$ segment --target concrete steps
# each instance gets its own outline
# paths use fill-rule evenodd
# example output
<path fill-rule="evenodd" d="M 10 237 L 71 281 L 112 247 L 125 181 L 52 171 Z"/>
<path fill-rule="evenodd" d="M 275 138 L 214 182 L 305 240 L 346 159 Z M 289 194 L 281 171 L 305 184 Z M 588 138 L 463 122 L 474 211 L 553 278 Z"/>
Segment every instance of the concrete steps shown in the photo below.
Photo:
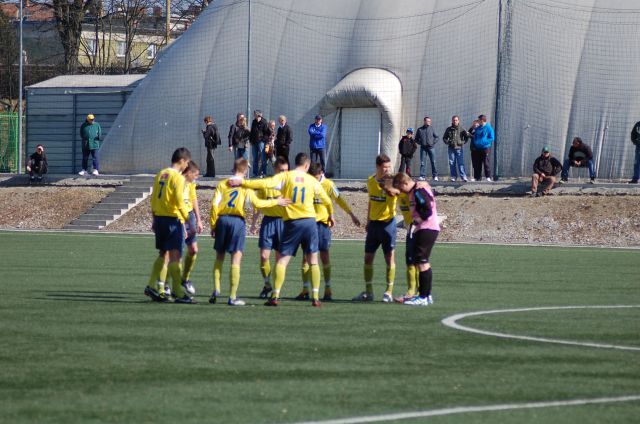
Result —
<path fill-rule="evenodd" d="M 153 177 L 131 177 L 131 180 L 125 182 L 92 208 L 88 210 L 82 215 L 65 226 L 64 229 L 77 230 L 99 230 L 116 220 L 151 194 L 153 181 Z"/>

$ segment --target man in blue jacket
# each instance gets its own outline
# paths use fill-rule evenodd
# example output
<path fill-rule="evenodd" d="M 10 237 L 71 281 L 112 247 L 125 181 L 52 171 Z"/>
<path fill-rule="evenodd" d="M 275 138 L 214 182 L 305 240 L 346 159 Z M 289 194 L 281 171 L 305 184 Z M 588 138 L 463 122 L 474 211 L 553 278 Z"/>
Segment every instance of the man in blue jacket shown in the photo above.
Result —
<path fill-rule="evenodd" d="M 490 155 L 492 145 L 495 139 L 495 134 L 493 128 L 487 121 L 486 115 L 480 115 L 478 118 L 478 124 L 479 124 L 473 133 L 473 140 L 471 144 L 471 153 L 474 178 L 475 181 L 480 181 L 482 176 L 482 168 L 484 165 L 484 170 L 486 181 L 492 182 L 491 173 Z"/>
<path fill-rule="evenodd" d="M 315 116 L 315 122 L 309 126 L 308 131 L 310 138 L 310 157 L 312 162 L 319 162 L 321 165 L 323 170 L 326 171 L 325 162 L 326 134 L 327 130 L 326 125 L 323 124 L 323 117 L 319 114 Z"/>

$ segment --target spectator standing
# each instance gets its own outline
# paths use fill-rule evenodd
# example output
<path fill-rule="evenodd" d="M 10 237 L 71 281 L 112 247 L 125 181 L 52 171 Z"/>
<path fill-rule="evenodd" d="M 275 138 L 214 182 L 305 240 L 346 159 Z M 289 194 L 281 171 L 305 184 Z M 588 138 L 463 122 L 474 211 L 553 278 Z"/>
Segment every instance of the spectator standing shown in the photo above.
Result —
<path fill-rule="evenodd" d="M 250 131 L 248 126 L 246 117 L 242 115 L 239 120 L 237 124 L 237 128 L 234 132 L 233 137 L 233 144 L 235 152 L 235 156 L 240 159 L 248 160 L 248 152 L 247 148 L 250 142 Z"/>
<path fill-rule="evenodd" d="M 561 171 L 562 167 L 561 163 L 551 155 L 549 146 L 545 146 L 542 150 L 541 155 L 534 161 L 531 189 L 531 194 L 534 198 L 540 195 L 548 195 L 556 182 L 556 175 Z M 542 183 L 543 189 L 541 193 L 538 193 L 538 187 L 539 183 Z"/>
<path fill-rule="evenodd" d="M 406 172 L 406 174 L 411 175 L 410 165 L 414 154 L 417 149 L 417 144 L 413 137 L 413 128 L 407 128 L 406 135 L 402 137 L 400 141 L 398 146 L 400 157 L 400 163 L 399 172 Z"/>
<path fill-rule="evenodd" d="M 207 150 L 206 167 L 206 172 L 205 177 L 216 177 L 214 157 L 214 151 L 221 143 L 221 141 L 217 125 L 214 122 L 211 116 L 207 116 L 204 118 L 205 128 L 202 132 L 204 139 L 205 146 Z"/>
<path fill-rule="evenodd" d="M 48 163 L 46 155 L 44 151 L 44 146 L 41 144 L 37 144 L 35 152 L 30 155 L 29 160 L 26 166 L 26 169 L 30 177 L 30 181 L 35 181 L 37 177 L 38 182 L 42 181 L 43 175 L 47 173 L 48 169 Z"/>
<path fill-rule="evenodd" d="M 101 139 L 101 128 L 98 122 L 96 122 L 93 114 L 89 114 L 80 128 L 80 137 L 82 141 L 82 169 L 78 174 L 83 176 L 87 174 L 88 166 L 88 159 L 91 154 L 92 157 L 93 175 L 99 175 L 99 150 L 102 144 Z"/>
<path fill-rule="evenodd" d="M 274 120 L 270 120 L 268 124 L 268 137 L 267 142 L 265 146 L 265 156 L 268 162 L 275 168 L 275 161 L 276 157 L 275 152 L 275 143 L 277 130 L 276 129 L 276 123 Z"/>
<path fill-rule="evenodd" d="M 327 129 L 325 124 L 323 122 L 323 117 L 319 114 L 315 116 L 315 122 L 309 126 L 308 131 L 310 138 L 310 158 L 312 162 L 321 163 L 322 169 L 326 171 L 325 160 L 326 138 Z"/>
<path fill-rule="evenodd" d="M 571 148 L 569 150 L 568 158 L 564 160 L 561 176 L 561 183 L 568 182 L 569 167 L 588 167 L 589 171 L 591 185 L 595 183 L 595 170 L 593 162 L 593 155 L 591 147 L 583 142 L 580 137 L 574 137 Z"/>
<path fill-rule="evenodd" d="M 276 154 L 278 157 L 282 157 L 286 159 L 288 166 L 289 164 L 289 155 L 290 145 L 292 144 L 293 140 L 292 132 L 290 126 L 288 125 L 286 116 L 282 115 L 278 118 L 279 124 L 277 129 L 275 145 L 276 150 Z"/>
<path fill-rule="evenodd" d="M 236 122 L 230 126 L 228 136 L 228 147 L 229 151 L 234 153 L 234 160 L 241 158 L 247 159 L 246 153 L 246 146 L 242 149 L 245 149 L 241 154 L 238 153 L 238 149 L 236 144 L 234 144 L 236 133 L 240 127 L 240 122 L 241 118 L 245 118 L 246 123 L 246 116 L 242 113 L 238 113 L 236 118 Z"/>
<path fill-rule="evenodd" d="M 252 148 L 252 155 L 253 159 L 252 172 L 253 177 L 264 176 L 266 173 L 266 161 L 265 146 L 268 140 L 269 134 L 268 124 L 264 118 L 261 110 L 254 110 L 254 119 L 251 126 L 250 141 Z"/>
<path fill-rule="evenodd" d="M 420 175 L 419 179 L 422 181 L 426 180 L 426 157 L 429 157 L 432 173 L 433 180 L 438 182 L 438 176 L 434 158 L 434 145 L 438 142 L 439 138 L 431 124 L 432 121 L 430 117 L 426 116 L 423 120 L 423 126 L 417 129 L 415 140 L 420 147 Z"/>
<path fill-rule="evenodd" d="M 495 133 L 490 123 L 488 123 L 486 115 L 479 115 L 478 120 L 478 125 L 474 130 L 471 150 L 472 162 L 474 174 L 474 180 L 481 181 L 482 169 L 483 165 L 486 181 L 490 182 L 492 181 L 491 174 L 490 154 L 492 145 L 495 139 Z"/>
<path fill-rule="evenodd" d="M 443 137 L 443 141 L 448 147 L 448 157 L 451 181 L 456 181 L 458 175 L 463 182 L 468 182 L 464 166 L 464 160 L 463 147 L 472 135 L 460 126 L 460 119 L 458 115 L 454 115 L 452 118 L 452 125 L 446 129 Z"/>
<path fill-rule="evenodd" d="M 631 140 L 635 147 L 635 159 L 633 171 L 633 175 L 632 179 L 627 183 L 632 184 L 638 184 L 640 177 L 640 121 L 634 125 L 631 134 Z"/>

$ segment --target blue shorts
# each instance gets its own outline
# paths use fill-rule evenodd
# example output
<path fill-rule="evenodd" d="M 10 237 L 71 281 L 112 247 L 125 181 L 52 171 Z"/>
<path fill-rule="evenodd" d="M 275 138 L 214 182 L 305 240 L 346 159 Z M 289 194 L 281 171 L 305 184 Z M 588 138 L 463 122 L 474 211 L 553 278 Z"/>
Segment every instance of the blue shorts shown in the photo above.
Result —
<path fill-rule="evenodd" d="M 262 220 L 259 235 L 259 249 L 270 249 L 279 251 L 281 246 L 284 225 L 282 217 L 276 217 L 264 216 Z"/>
<path fill-rule="evenodd" d="M 244 219 L 238 216 L 232 215 L 221 215 L 216 223 L 215 232 L 214 250 L 219 253 L 232 253 L 238 251 L 243 251 L 245 243 L 246 227 Z"/>
<path fill-rule="evenodd" d="M 317 221 L 318 243 L 318 247 L 319 251 L 329 251 L 330 246 L 331 242 L 331 235 L 332 237 L 331 231 L 328 225 Z"/>
<path fill-rule="evenodd" d="M 407 266 L 414 265 L 414 261 L 413 257 L 414 253 L 414 247 L 415 233 L 411 233 L 412 225 L 407 229 L 406 242 L 406 248 L 405 257 Z"/>
<path fill-rule="evenodd" d="M 194 211 L 190 211 L 188 219 L 185 223 L 185 227 L 187 232 L 187 236 L 185 240 L 185 244 L 190 245 L 197 242 L 197 224 L 196 217 Z M 190 233 L 192 230 L 193 234 Z"/>
<path fill-rule="evenodd" d="M 165 251 L 178 250 L 182 256 L 184 237 L 184 227 L 178 218 L 174 217 L 158 216 L 154 216 L 154 230 L 155 234 L 156 248 L 161 251 Z"/>
<path fill-rule="evenodd" d="M 395 249 L 397 228 L 395 218 L 388 221 L 370 221 L 369 224 L 365 242 L 365 253 L 375 253 L 378 248 L 382 244 L 382 250 L 386 255 Z"/>
<path fill-rule="evenodd" d="M 284 256 L 296 256 L 298 246 L 301 245 L 305 254 L 310 253 L 314 253 L 318 251 L 318 233 L 315 218 L 304 218 L 300 219 L 290 220 L 284 222 L 284 227 L 283 236 L 280 253 Z"/>

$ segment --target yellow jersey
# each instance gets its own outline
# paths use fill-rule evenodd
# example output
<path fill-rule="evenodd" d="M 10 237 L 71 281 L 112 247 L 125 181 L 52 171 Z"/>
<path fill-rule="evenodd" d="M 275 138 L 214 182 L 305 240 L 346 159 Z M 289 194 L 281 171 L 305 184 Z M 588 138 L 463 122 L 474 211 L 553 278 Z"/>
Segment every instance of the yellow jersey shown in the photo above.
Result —
<path fill-rule="evenodd" d="M 281 198 L 282 194 L 280 190 L 268 188 L 264 188 L 256 191 L 256 194 L 259 199 L 266 200 L 271 200 Z M 277 205 L 272 207 L 264 208 L 259 209 L 265 216 L 272 217 L 277 217 L 282 218 L 284 214 L 284 207 Z"/>
<path fill-rule="evenodd" d="M 383 189 L 379 182 L 376 179 L 374 174 L 368 178 L 367 185 L 367 189 L 369 197 L 369 221 L 388 221 L 394 218 L 397 200 L 397 197 L 388 195 Z"/>
<path fill-rule="evenodd" d="M 196 185 L 195 181 L 191 182 L 186 182 L 185 180 L 184 196 L 183 196 L 186 209 L 190 212 L 194 210 L 194 205 L 197 201 L 196 189 Z"/>
<path fill-rule="evenodd" d="M 323 176 L 320 183 L 333 202 L 337 203 L 346 213 L 351 214 L 351 210 L 349 206 L 341 195 L 339 190 L 333 181 Z M 329 225 L 329 213 L 327 208 L 318 197 L 314 197 L 314 204 L 316 215 L 316 221 Z"/>
<path fill-rule="evenodd" d="M 184 190 L 185 180 L 181 173 L 173 168 L 169 167 L 159 172 L 155 177 L 151 197 L 151 205 L 153 216 L 178 217 L 182 223 L 188 218 L 189 212 L 186 207 L 184 201 Z"/>
<path fill-rule="evenodd" d="M 401 192 L 398 197 L 399 208 L 404 220 L 405 227 L 408 228 L 413 221 L 412 213 L 411 211 L 409 194 Z"/>
<path fill-rule="evenodd" d="M 222 215 L 233 215 L 245 218 L 245 203 L 248 199 L 255 208 L 267 208 L 277 205 L 278 199 L 268 200 L 263 200 L 258 198 L 253 190 L 242 187 L 232 187 L 228 185 L 228 179 L 220 182 L 217 187 L 212 198 L 210 220 L 211 228 L 215 228 L 218 217 Z"/>
<path fill-rule="evenodd" d="M 280 190 L 283 197 L 291 200 L 291 203 L 284 209 L 283 217 L 284 221 L 307 218 L 315 218 L 314 198 L 317 196 L 324 205 L 326 205 L 329 214 L 333 214 L 333 206 L 331 200 L 318 180 L 314 177 L 305 172 L 297 170 L 293 170 L 279 173 L 269 178 L 257 180 L 243 180 L 242 187 L 257 189 L 271 188 Z"/>

